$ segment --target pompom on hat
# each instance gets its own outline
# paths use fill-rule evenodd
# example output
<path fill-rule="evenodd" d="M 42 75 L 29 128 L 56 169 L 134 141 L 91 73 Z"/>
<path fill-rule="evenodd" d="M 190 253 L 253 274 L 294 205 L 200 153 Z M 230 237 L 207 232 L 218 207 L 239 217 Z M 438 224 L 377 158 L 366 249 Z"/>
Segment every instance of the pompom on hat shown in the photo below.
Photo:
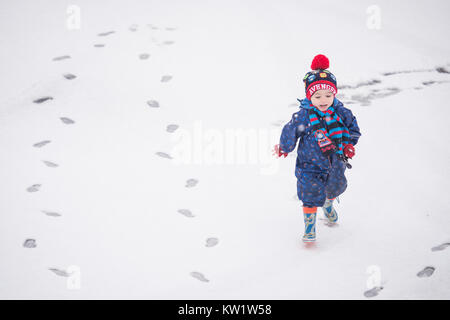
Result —
<path fill-rule="evenodd" d="M 305 84 L 305 90 L 307 99 L 310 100 L 312 95 L 318 90 L 325 89 L 331 91 L 335 96 L 337 93 L 337 85 L 336 78 L 331 72 L 327 70 L 329 67 L 329 59 L 324 55 L 320 54 L 315 56 L 311 64 L 312 71 L 309 72 L 304 76 L 303 81 Z"/>

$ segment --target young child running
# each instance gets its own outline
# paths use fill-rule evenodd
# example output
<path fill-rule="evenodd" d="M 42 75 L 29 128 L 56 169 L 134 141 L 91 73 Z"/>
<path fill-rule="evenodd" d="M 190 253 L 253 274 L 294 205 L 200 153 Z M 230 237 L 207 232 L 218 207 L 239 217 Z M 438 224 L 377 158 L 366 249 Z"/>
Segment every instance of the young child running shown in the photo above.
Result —
<path fill-rule="evenodd" d="M 322 207 L 325 216 L 332 224 L 338 220 L 338 215 L 333 206 L 333 200 L 347 189 L 347 181 L 344 174 L 346 169 L 351 167 L 347 160 L 355 155 L 355 147 L 361 134 L 356 119 L 350 110 L 344 107 L 342 103 L 335 97 L 337 93 L 336 77 L 329 70 L 329 59 L 323 55 L 316 55 L 313 60 L 311 66 L 312 71 L 306 73 L 303 82 L 305 83 L 306 99 L 299 100 L 301 110 L 293 114 L 292 118 L 283 128 L 280 140 L 280 144 L 275 146 L 274 152 L 278 157 L 285 156 L 294 149 L 299 139 L 297 154 L 295 174 L 297 178 L 297 191 L 298 197 L 303 203 L 305 230 L 303 237 L 303 242 L 313 242 L 317 239 L 315 227 L 317 211 L 317 207 Z"/>

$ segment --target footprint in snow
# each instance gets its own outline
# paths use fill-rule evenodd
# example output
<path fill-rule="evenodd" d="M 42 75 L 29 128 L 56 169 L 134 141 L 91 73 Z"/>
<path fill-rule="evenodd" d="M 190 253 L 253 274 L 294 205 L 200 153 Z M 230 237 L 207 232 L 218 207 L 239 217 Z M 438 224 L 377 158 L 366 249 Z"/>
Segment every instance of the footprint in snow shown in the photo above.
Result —
<path fill-rule="evenodd" d="M 168 31 L 174 31 L 177 29 L 173 27 L 166 27 L 165 30 Z"/>
<path fill-rule="evenodd" d="M 136 24 L 134 24 L 130 26 L 129 29 L 129 30 L 133 32 L 137 31 L 138 25 Z"/>
<path fill-rule="evenodd" d="M 443 244 L 436 246 L 432 248 L 431 247 L 431 251 L 435 252 L 436 251 L 440 251 L 445 250 L 449 245 L 450 247 L 450 243 L 443 243 Z"/>
<path fill-rule="evenodd" d="M 59 61 L 67 59 L 68 59 L 72 58 L 68 55 L 63 55 L 65 56 L 59 56 L 52 59 L 54 61 Z"/>
<path fill-rule="evenodd" d="M 56 275 L 64 277 L 69 277 L 71 274 L 64 270 L 59 269 L 55 268 L 49 268 L 49 270 L 56 274 Z"/>
<path fill-rule="evenodd" d="M 335 222 L 326 221 L 324 224 L 328 227 L 333 228 L 335 228 L 339 226 L 339 224 Z"/>
<path fill-rule="evenodd" d="M 37 247 L 36 240 L 34 239 L 26 239 L 23 245 L 23 247 L 28 248 L 35 248 Z"/>
<path fill-rule="evenodd" d="M 217 245 L 219 241 L 219 239 L 218 238 L 212 237 L 213 238 L 208 238 L 206 241 L 206 242 L 205 246 L 208 247 L 212 247 Z"/>
<path fill-rule="evenodd" d="M 166 131 L 172 133 L 176 130 L 177 130 L 179 126 L 175 124 L 171 124 L 166 127 Z"/>
<path fill-rule="evenodd" d="M 67 74 L 63 74 L 64 78 L 69 79 L 67 80 L 72 80 L 76 78 L 76 76 L 72 74 L 68 73 Z"/>
<path fill-rule="evenodd" d="M 35 184 L 27 188 L 27 191 L 30 192 L 35 192 L 39 191 L 39 190 L 41 186 L 41 184 Z"/>
<path fill-rule="evenodd" d="M 374 99 L 384 98 L 385 97 L 399 93 L 402 91 L 398 88 L 394 87 L 388 87 L 390 88 L 385 88 L 381 90 L 377 89 L 372 90 L 369 94 L 364 95 L 360 94 L 353 95 L 351 96 L 351 100 L 355 102 L 355 101 L 361 104 L 361 106 L 369 106 Z"/>
<path fill-rule="evenodd" d="M 195 278 L 199 280 L 200 281 L 205 282 L 209 282 L 209 280 L 205 278 L 205 277 L 202 273 L 198 272 L 191 272 L 190 275 Z"/>
<path fill-rule="evenodd" d="M 431 266 L 428 266 L 424 268 L 424 269 L 417 273 L 417 276 L 420 278 L 429 277 L 434 273 L 435 269 L 435 268 Z"/>
<path fill-rule="evenodd" d="M 171 159 L 173 158 L 168 154 L 163 152 L 156 152 L 156 156 L 157 155 L 164 158 Z"/>
<path fill-rule="evenodd" d="M 422 82 L 423 85 L 428 86 L 434 84 L 446 83 L 450 82 L 450 81 L 444 80 L 440 81 L 430 80 L 431 81 L 426 81 Z"/>
<path fill-rule="evenodd" d="M 35 100 L 32 102 L 39 104 L 44 102 L 48 100 L 52 100 L 53 98 L 54 97 L 46 96 L 44 97 L 42 97 Z"/>
<path fill-rule="evenodd" d="M 60 119 L 63 123 L 68 124 L 73 124 L 76 122 L 71 119 L 66 117 L 60 117 Z"/>
<path fill-rule="evenodd" d="M 322 220 L 327 227 L 334 228 L 338 226 L 339 226 L 339 224 L 335 222 L 331 222 L 326 218 L 319 218 L 319 220 Z"/>
<path fill-rule="evenodd" d="M 197 186 L 195 185 L 199 182 L 198 181 L 197 179 L 188 179 L 186 182 L 185 188 L 186 187 L 192 187 Z"/>
<path fill-rule="evenodd" d="M 147 103 L 150 107 L 155 108 L 159 108 L 160 106 L 158 102 L 159 101 L 154 100 L 151 100 L 147 101 Z"/>
<path fill-rule="evenodd" d="M 54 168 L 59 166 L 58 165 L 58 164 L 48 161 L 44 160 L 41 161 L 47 166 L 50 167 Z"/>
<path fill-rule="evenodd" d="M 150 56 L 150 54 L 146 53 L 141 54 L 139 55 L 139 59 L 144 60 L 148 59 Z"/>
<path fill-rule="evenodd" d="M 371 298 L 377 296 L 379 292 L 384 288 L 382 287 L 375 287 L 371 289 L 364 292 L 364 296 L 368 298 Z"/>
<path fill-rule="evenodd" d="M 172 76 L 168 75 L 164 75 L 163 77 L 162 75 L 161 82 L 167 82 L 171 80 L 172 78 Z"/>
<path fill-rule="evenodd" d="M 450 72 L 449 70 L 445 69 L 445 67 L 437 67 L 436 70 L 438 73 L 445 73 L 449 74 Z"/>
<path fill-rule="evenodd" d="M 115 31 L 109 31 L 107 32 L 99 33 L 98 36 L 107 36 L 111 34 L 115 33 Z"/>
<path fill-rule="evenodd" d="M 386 72 L 380 73 L 384 76 L 389 76 L 394 75 L 407 73 L 420 72 L 430 72 L 433 70 L 431 69 L 422 69 L 420 70 L 406 70 L 398 71 Z"/>
<path fill-rule="evenodd" d="M 338 86 L 338 89 L 355 89 L 366 86 L 370 86 L 378 84 L 382 83 L 381 82 L 381 80 L 377 79 L 370 79 L 372 80 L 365 81 L 358 83 L 354 86 L 348 85 L 342 85 Z"/>
<path fill-rule="evenodd" d="M 40 211 L 44 213 L 48 216 L 55 217 L 59 217 L 62 215 L 56 212 L 54 212 L 42 210 Z"/>
<path fill-rule="evenodd" d="M 186 209 L 180 209 L 177 211 L 187 217 L 195 217 L 190 210 Z"/>
<path fill-rule="evenodd" d="M 50 140 L 45 140 L 34 144 L 33 146 L 39 148 L 40 148 L 51 142 Z"/>
<path fill-rule="evenodd" d="M 175 43 L 174 41 L 165 41 L 161 44 L 166 45 L 171 45 Z"/>

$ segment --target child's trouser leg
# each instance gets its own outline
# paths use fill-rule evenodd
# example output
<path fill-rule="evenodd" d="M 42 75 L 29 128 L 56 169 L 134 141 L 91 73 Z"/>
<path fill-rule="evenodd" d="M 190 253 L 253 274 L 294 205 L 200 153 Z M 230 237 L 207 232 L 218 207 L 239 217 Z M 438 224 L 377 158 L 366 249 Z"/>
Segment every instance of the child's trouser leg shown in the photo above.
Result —
<path fill-rule="evenodd" d="M 332 169 L 328 177 L 325 189 L 326 197 L 325 203 L 322 207 L 325 216 L 331 223 L 335 223 L 338 219 L 338 215 L 333 205 L 333 200 L 345 191 L 347 187 L 347 180 L 345 176 L 345 165 L 340 162 L 342 161 L 334 161 Z"/>
<path fill-rule="evenodd" d="M 304 220 L 305 224 L 305 232 L 303 236 L 303 241 L 306 242 L 313 242 L 316 240 L 315 223 L 316 221 L 317 207 L 303 207 Z"/>
<path fill-rule="evenodd" d="M 297 191 L 298 197 L 303 203 L 303 207 L 322 207 L 326 199 L 326 184 L 327 174 L 323 173 L 306 172 L 302 172 L 300 179 L 297 180 Z"/>

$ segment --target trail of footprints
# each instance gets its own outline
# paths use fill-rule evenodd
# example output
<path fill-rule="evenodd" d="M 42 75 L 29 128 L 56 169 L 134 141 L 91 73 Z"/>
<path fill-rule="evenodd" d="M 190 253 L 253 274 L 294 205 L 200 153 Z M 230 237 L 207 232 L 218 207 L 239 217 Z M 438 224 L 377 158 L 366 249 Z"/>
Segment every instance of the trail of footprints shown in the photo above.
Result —
<path fill-rule="evenodd" d="M 354 104 L 358 103 L 362 106 L 369 106 L 375 100 L 400 93 L 403 89 L 397 87 L 389 86 L 380 88 L 375 86 L 381 86 L 384 82 L 379 79 L 371 79 L 371 80 L 359 82 L 355 85 L 338 85 L 338 91 L 337 98 L 341 100 L 344 105 L 349 104 Z M 388 77 L 399 74 L 411 74 L 415 73 L 434 74 L 432 73 L 446 74 L 450 75 L 450 69 L 446 66 L 439 66 L 432 69 L 426 69 L 406 70 L 380 73 L 382 77 Z M 428 80 L 423 80 L 411 89 L 415 90 L 421 90 L 432 85 L 446 83 L 450 83 L 450 78 L 447 80 L 436 80 L 432 79 Z M 362 88 L 367 88 L 366 92 L 362 93 L 352 93 L 352 90 L 359 89 Z M 299 103 L 291 103 L 287 106 L 290 108 L 298 108 Z M 271 124 L 275 126 L 281 126 L 285 121 L 278 121 Z"/>
<path fill-rule="evenodd" d="M 417 277 L 422 278 L 426 278 L 431 277 L 436 269 L 434 266 L 426 266 L 416 274 Z M 383 286 L 376 286 L 364 292 L 364 296 L 367 298 L 371 298 L 377 296 L 383 288 Z M 450 242 L 445 242 L 441 244 L 433 247 L 431 249 L 432 252 L 436 252 L 445 250 L 448 247 L 450 247 Z M 319 220 L 323 221 L 325 225 L 331 228 L 334 228 L 338 226 L 338 224 L 329 222 L 325 217 L 320 217 Z M 297 199 L 298 201 L 298 196 Z"/>
<path fill-rule="evenodd" d="M 361 82 L 353 86 L 349 85 L 342 85 L 337 87 L 343 93 L 338 93 L 338 98 L 342 100 L 344 104 L 351 104 L 358 103 L 362 106 L 369 106 L 373 100 L 378 99 L 397 94 L 403 90 L 397 87 L 373 88 L 374 86 L 382 84 L 384 82 L 379 79 L 373 79 Z M 439 66 L 433 69 L 404 70 L 402 71 L 387 72 L 380 74 L 384 77 L 388 77 L 399 74 L 424 73 L 433 73 L 450 74 L 450 72 L 445 66 Z M 421 90 L 431 85 L 450 82 L 450 78 L 447 80 L 424 80 L 412 88 L 414 90 Z M 366 87 L 370 90 L 363 94 L 359 93 L 355 94 L 348 93 L 348 91 L 361 88 L 362 87 Z"/>
<path fill-rule="evenodd" d="M 432 266 L 426 266 L 421 270 L 417 272 L 416 276 L 419 278 L 427 278 L 431 277 L 434 273 L 436 269 L 436 267 Z M 372 288 L 371 289 L 364 292 L 364 296 L 367 298 L 371 298 L 377 296 L 379 293 L 383 288 L 382 286 L 376 286 Z M 450 243 L 444 243 L 435 247 L 431 248 L 431 251 L 440 251 L 445 250 L 449 245 L 450 247 Z"/>
<path fill-rule="evenodd" d="M 32 249 L 37 247 L 37 240 L 29 238 L 25 240 L 23 244 L 24 248 Z M 55 268 L 49 268 L 48 270 L 61 277 L 69 277 L 70 275 L 66 270 Z M 189 274 L 194 278 L 202 282 L 210 282 L 201 272 L 194 271 Z M 206 238 L 205 247 L 214 247 L 219 243 L 219 239 L 215 237 Z M 52 96 L 43 96 L 32 100 L 36 104 L 42 104 L 54 99 Z M 41 184 L 33 184 L 26 189 L 26 192 L 33 193 L 40 191 L 42 186 Z M 153 36 L 151 40 L 159 46 L 170 46 L 176 42 L 169 40 L 158 42 Z M 199 180 L 191 178 L 186 181 L 185 188 L 192 188 L 198 185 Z M 57 212 L 45 210 L 41 210 L 42 213 L 49 217 L 57 218 L 63 215 Z M 196 216 L 188 209 L 179 209 L 178 213 L 189 218 L 193 218 Z M 51 140 L 43 140 L 32 144 L 36 148 L 42 148 L 52 142 Z M 69 117 L 60 117 L 62 124 L 71 125 L 77 123 Z M 166 128 L 167 133 L 174 133 L 180 126 L 176 124 L 169 124 Z M 58 62 L 73 58 L 69 55 L 61 55 L 53 58 L 52 61 Z M 150 108 L 160 108 L 160 103 L 153 99 L 146 102 Z M 167 83 L 173 79 L 173 75 L 161 75 L 160 83 Z M 45 160 L 41 160 L 48 168 L 57 168 L 59 165 L 51 161 Z M 155 154 L 162 158 L 169 159 L 173 159 L 171 155 L 165 152 L 159 151 Z M 143 60 L 147 60 L 152 56 L 146 52 L 138 54 L 138 59 Z M 112 30 L 106 32 L 98 33 L 97 36 L 102 37 L 106 37 L 116 33 Z M 78 77 L 71 73 L 64 73 L 63 77 L 68 80 L 73 80 Z M 129 31 L 133 32 L 137 32 L 139 28 L 138 24 L 134 24 L 129 27 Z M 103 48 L 107 45 L 104 43 L 97 43 L 92 46 L 95 48 Z M 152 30 L 161 30 L 161 29 L 153 25 L 149 24 L 147 26 Z M 177 28 L 167 27 L 162 30 L 169 31 L 175 31 Z"/>

